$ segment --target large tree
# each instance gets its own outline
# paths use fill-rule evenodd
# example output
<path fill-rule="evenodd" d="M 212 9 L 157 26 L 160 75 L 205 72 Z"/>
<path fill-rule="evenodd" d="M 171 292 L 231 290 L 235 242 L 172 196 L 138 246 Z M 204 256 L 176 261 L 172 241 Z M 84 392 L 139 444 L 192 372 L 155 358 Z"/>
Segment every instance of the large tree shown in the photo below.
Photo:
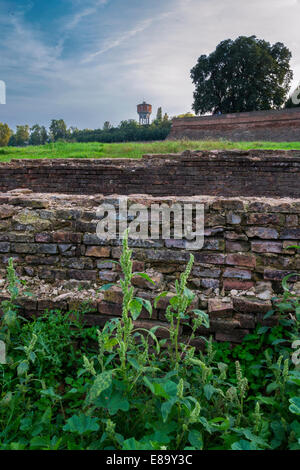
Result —
<path fill-rule="evenodd" d="M 30 145 L 43 145 L 47 142 L 48 138 L 48 136 L 46 128 L 37 124 L 36 124 L 31 127 L 30 132 L 31 130 L 30 137 L 30 142 L 29 140 Z"/>
<path fill-rule="evenodd" d="M 249 37 L 241 36 L 234 40 L 229 39 L 222 41 L 210 55 L 201 55 L 196 65 L 191 69 L 191 77 L 195 86 L 193 109 L 197 114 L 214 113 L 229 113 L 280 108 L 285 102 L 293 74 L 289 64 L 292 55 L 289 49 L 279 42 L 272 45 L 267 41 L 259 39 L 254 36 Z"/>
<path fill-rule="evenodd" d="M 56 141 L 60 139 L 65 140 L 68 136 L 68 134 L 67 127 L 63 119 L 58 119 L 60 120 L 52 120 L 50 126 L 50 133 L 53 140 Z"/>
<path fill-rule="evenodd" d="M 8 145 L 12 132 L 8 125 L 5 122 L 4 124 L 0 122 L 0 147 L 3 147 Z"/>
<path fill-rule="evenodd" d="M 29 143 L 30 133 L 30 129 L 29 125 L 17 125 L 16 128 L 15 138 L 15 142 L 17 146 L 24 146 L 28 144 Z"/>

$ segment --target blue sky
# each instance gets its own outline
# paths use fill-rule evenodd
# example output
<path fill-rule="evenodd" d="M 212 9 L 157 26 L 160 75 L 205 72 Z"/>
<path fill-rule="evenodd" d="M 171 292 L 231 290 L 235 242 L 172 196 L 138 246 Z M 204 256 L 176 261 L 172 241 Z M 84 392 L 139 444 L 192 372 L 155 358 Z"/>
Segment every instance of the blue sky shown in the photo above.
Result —
<path fill-rule="evenodd" d="M 80 128 L 96 128 L 102 126 L 106 119 L 117 125 L 123 119 L 136 118 L 136 104 L 144 99 L 153 104 L 155 112 L 159 105 L 172 116 L 191 110 L 193 87 L 188 73 L 200 54 L 211 52 L 222 39 L 254 34 L 271 42 L 283 41 L 293 53 L 292 66 L 294 73 L 293 88 L 300 80 L 300 0 L 196 0 L 0 0 L 0 79 L 7 83 L 7 105 L 0 105 L 0 121 L 7 122 L 13 129 L 18 124 L 48 124 L 52 118 L 64 118 L 69 126 L 76 126 Z"/>

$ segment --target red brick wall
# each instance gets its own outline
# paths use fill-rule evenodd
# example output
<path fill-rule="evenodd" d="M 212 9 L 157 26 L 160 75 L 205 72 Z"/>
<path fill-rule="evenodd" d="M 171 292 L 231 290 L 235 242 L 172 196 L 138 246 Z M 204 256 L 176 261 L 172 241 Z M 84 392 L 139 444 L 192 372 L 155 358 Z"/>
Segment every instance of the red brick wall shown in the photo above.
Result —
<path fill-rule="evenodd" d="M 185 138 L 197 140 L 207 139 L 212 140 L 221 139 L 225 139 L 233 141 L 256 141 L 261 140 L 265 141 L 288 142 L 295 142 L 300 141 L 300 108 L 294 108 L 290 109 L 230 114 L 187 118 L 174 119 L 169 139 L 178 139 Z"/>
<path fill-rule="evenodd" d="M 254 196 L 283 197 L 300 197 L 300 151 L 254 151 L 235 151 L 191 152 L 187 151 L 182 154 L 160 155 L 146 155 L 141 160 L 125 159 L 105 159 L 89 160 L 85 159 L 27 160 L 14 160 L 9 163 L 0 163 L 0 191 L 6 191 L 18 188 L 28 188 L 34 191 L 50 193 L 85 194 L 148 194 L 156 196 L 191 195 Z"/>

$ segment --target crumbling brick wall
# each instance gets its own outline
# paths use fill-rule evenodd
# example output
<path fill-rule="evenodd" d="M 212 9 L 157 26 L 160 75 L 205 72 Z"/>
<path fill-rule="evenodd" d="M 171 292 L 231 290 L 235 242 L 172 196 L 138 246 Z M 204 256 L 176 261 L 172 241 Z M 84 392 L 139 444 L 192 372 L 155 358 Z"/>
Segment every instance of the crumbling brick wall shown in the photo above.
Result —
<path fill-rule="evenodd" d="M 184 269 L 191 253 L 195 256 L 195 262 L 189 281 L 189 287 L 197 294 L 193 306 L 208 311 L 211 322 L 210 330 L 202 329 L 201 334 L 212 335 L 218 340 L 240 342 L 245 334 L 252 330 L 270 308 L 272 297 L 280 292 L 282 278 L 289 273 L 300 272 L 300 254 L 286 247 L 300 242 L 300 199 L 241 197 L 228 198 L 208 196 L 155 198 L 144 195 L 128 197 L 128 205 L 138 202 L 148 206 L 152 203 L 175 203 L 197 202 L 205 205 L 205 241 L 203 249 L 190 252 L 185 249 L 185 240 L 131 240 L 129 245 L 133 248 L 134 271 L 145 271 L 154 279 L 155 285 L 140 277 L 134 277 L 134 283 L 137 295 L 151 300 L 160 292 L 166 290 L 172 293 L 166 298 L 162 298 L 150 319 L 145 310 L 137 323 L 144 326 L 165 325 L 165 309 L 174 289 L 174 283 Z M 2 299 L 6 297 L 4 277 L 8 258 L 13 257 L 19 275 L 27 281 L 27 286 L 21 289 L 32 291 L 34 295 L 28 298 L 22 294 L 19 303 L 24 314 L 39 313 L 46 309 L 60 308 L 65 310 L 77 308 L 83 301 L 89 301 L 90 307 L 85 319 L 90 323 L 101 325 L 109 318 L 120 315 L 122 297 L 118 285 L 103 293 L 99 293 L 99 287 L 110 282 L 117 283 L 120 277 L 120 268 L 114 261 L 118 261 L 121 253 L 120 240 L 106 240 L 97 238 L 96 229 L 98 221 L 97 210 L 104 201 L 118 207 L 118 196 L 106 197 L 102 195 L 82 196 L 51 194 L 33 194 L 26 190 L 0 194 L 0 273 L 3 292 Z M 158 335 L 165 335 L 165 329 L 158 329 Z M 297 278 L 293 278 L 294 288 L 298 289 Z M 188 330 L 182 330 L 183 338 Z"/>
<path fill-rule="evenodd" d="M 178 118 L 173 120 L 171 131 L 168 139 L 178 139 L 187 138 L 193 140 L 211 140 L 224 139 L 232 141 L 263 141 L 286 142 L 298 142 L 300 139 L 300 108 L 293 108 L 289 109 L 251 112 L 206 116 L 191 118 Z"/>
<path fill-rule="evenodd" d="M 252 150 L 250 151 L 201 151 L 191 152 L 187 151 L 182 154 L 160 155 L 146 155 L 141 160 L 127 159 L 97 159 L 13 160 L 9 163 L 0 163 L 0 191 L 7 191 L 19 188 L 28 188 L 36 192 L 76 194 L 147 194 L 157 196 L 186 196 L 200 195 L 287 197 L 300 197 L 300 151 L 270 151 Z"/>

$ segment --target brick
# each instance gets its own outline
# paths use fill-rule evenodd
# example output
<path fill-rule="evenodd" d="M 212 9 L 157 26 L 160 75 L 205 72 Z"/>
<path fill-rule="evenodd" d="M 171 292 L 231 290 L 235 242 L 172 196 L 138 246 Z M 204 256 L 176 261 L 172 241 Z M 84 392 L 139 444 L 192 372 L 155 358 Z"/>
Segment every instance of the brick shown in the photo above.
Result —
<path fill-rule="evenodd" d="M 280 281 L 286 276 L 295 272 L 293 271 L 286 271 L 271 269 L 265 269 L 264 272 L 264 279 L 267 280 L 276 281 Z M 297 282 L 299 279 L 300 278 L 295 275 L 289 279 L 289 282 Z"/>
<path fill-rule="evenodd" d="M 97 271 L 93 270 L 72 270 L 68 271 L 68 277 L 69 279 L 84 280 L 88 280 L 93 281 L 97 279 Z"/>
<path fill-rule="evenodd" d="M 300 228 L 289 228 L 283 230 L 280 236 L 280 239 L 296 240 L 300 240 Z"/>
<path fill-rule="evenodd" d="M 109 247 L 95 246 L 91 246 L 86 249 L 86 256 L 99 257 L 105 258 L 110 256 L 110 249 Z"/>
<path fill-rule="evenodd" d="M 255 255 L 249 254 L 228 254 L 226 258 L 226 264 L 231 265 L 240 266 L 251 267 L 255 267 L 256 265 L 256 259 Z"/>
<path fill-rule="evenodd" d="M 195 261 L 198 263 L 210 264 L 214 264 L 221 265 L 225 263 L 225 255 L 223 254 L 213 254 L 201 253 L 201 252 L 195 254 Z"/>
<path fill-rule="evenodd" d="M 254 242 L 251 242 L 251 247 L 252 251 L 259 253 L 282 253 L 282 243 L 280 242 L 257 241 L 252 241 Z"/>
<path fill-rule="evenodd" d="M 247 219 L 247 224 L 250 225 L 282 225 L 284 222 L 284 216 L 280 214 L 255 213 L 251 213 L 253 214 L 248 214 Z"/>
<path fill-rule="evenodd" d="M 226 268 L 226 269 L 223 274 L 223 277 L 226 278 L 234 278 L 246 280 L 251 280 L 252 278 L 252 273 L 251 271 L 235 268 Z"/>
<path fill-rule="evenodd" d="M 235 241 L 238 240 L 247 241 L 248 239 L 248 237 L 243 233 L 232 231 L 226 231 L 224 235 L 227 240 Z"/>
<path fill-rule="evenodd" d="M 245 241 L 226 241 L 226 251 L 229 252 L 248 252 L 250 249 L 250 243 Z"/>
<path fill-rule="evenodd" d="M 244 328 L 249 329 L 254 329 L 256 325 L 255 317 L 253 315 L 249 314 L 241 313 L 243 314 L 239 313 L 234 316 L 234 317 L 239 323 L 241 328 L 244 329 Z"/>
<path fill-rule="evenodd" d="M 98 303 L 98 312 L 102 314 L 109 315 L 121 316 L 122 314 L 122 304 L 118 304 L 110 302 L 104 301 L 102 301 Z"/>
<path fill-rule="evenodd" d="M 105 239 L 103 239 L 99 238 L 96 234 L 85 233 L 83 236 L 83 243 L 86 245 L 98 245 L 102 246 L 107 244 L 109 242 Z"/>
<path fill-rule="evenodd" d="M 0 219 L 6 219 L 11 217 L 16 214 L 17 211 L 15 207 L 14 206 L 6 205 L 1 205 L 0 208 Z"/>
<path fill-rule="evenodd" d="M 229 332 L 217 332 L 215 336 L 217 342 L 218 341 L 223 342 L 242 343 L 243 340 L 246 335 L 250 333 L 248 329 L 236 329 L 236 330 Z"/>
<path fill-rule="evenodd" d="M 55 232 L 53 235 L 53 241 L 57 243 L 66 243 L 77 244 L 81 243 L 82 238 L 82 234 L 81 233 L 63 232 Z"/>
<path fill-rule="evenodd" d="M 215 268 L 204 268 L 197 266 L 195 267 L 194 267 L 192 271 L 192 275 L 200 277 L 211 278 L 219 278 L 221 273 L 221 269 Z"/>
<path fill-rule="evenodd" d="M 231 300 L 228 302 L 224 302 L 223 303 L 221 299 L 213 299 L 213 298 L 208 300 L 208 312 L 211 318 L 212 317 L 226 317 L 231 315 L 233 310 L 233 305 Z"/>
<path fill-rule="evenodd" d="M 154 283 L 154 284 L 140 276 L 134 276 L 132 280 L 132 284 L 137 287 L 142 288 L 150 289 L 151 290 L 160 289 L 162 285 L 164 277 L 161 273 L 154 273 L 150 274 L 150 272 L 148 275 Z"/>
<path fill-rule="evenodd" d="M 33 254 L 37 252 L 37 245 L 32 244 L 28 243 L 12 243 L 11 246 L 11 251 L 13 252 L 20 253 Z"/>
<path fill-rule="evenodd" d="M 213 239 L 205 238 L 204 241 L 203 250 L 223 251 L 225 247 L 225 240 Z"/>
<path fill-rule="evenodd" d="M 10 243 L 8 242 L 0 242 L 0 253 L 8 253 L 10 250 Z"/>
<path fill-rule="evenodd" d="M 225 279 L 223 282 L 223 288 L 226 290 L 247 290 L 251 289 L 254 285 L 254 282 L 248 281 L 237 280 L 229 279 Z"/>
<path fill-rule="evenodd" d="M 122 304 L 123 300 L 123 294 L 121 288 L 117 286 L 113 286 L 108 290 L 104 291 L 103 296 L 104 294 L 104 300 L 108 302 L 120 304 Z"/>
<path fill-rule="evenodd" d="M 294 214 L 289 214 L 291 215 L 286 215 L 286 219 L 285 224 L 286 227 L 297 227 L 298 225 L 298 215 Z"/>
<path fill-rule="evenodd" d="M 215 289 L 219 288 L 220 284 L 220 281 L 216 279 L 211 279 L 212 278 L 208 279 L 201 279 L 201 286 L 206 289 Z"/>
<path fill-rule="evenodd" d="M 58 250 L 58 248 L 56 244 L 43 244 L 45 243 L 36 245 L 36 251 L 37 253 L 46 254 L 56 254 Z"/>
<path fill-rule="evenodd" d="M 251 298 L 240 297 L 236 297 L 234 298 L 233 299 L 233 306 L 236 311 L 240 313 L 250 313 L 254 314 L 261 313 L 267 313 L 272 307 L 272 303 L 269 301 L 263 301 L 256 298 L 250 299 Z"/>
<path fill-rule="evenodd" d="M 228 213 L 226 217 L 226 220 L 228 224 L 235 225 L 239 225 L 241 223 L 242 219 L 241 215 L 232 213 Z"/>
<path fill-rule="evenodd" d="M 51 243 L 53 240 L 53 235 L 50 233 L 39 233 L 35 235 L 35 241 L 41 243 Z"/>
<path fill-rule="evenodd" d="M 99 278 L 101 281 L 114 282 L 117 280 L 118 276 L 118 274 L 114 272 L 110 271 L 103 270 L 99 271 Z"/>
<path fill-rule="evenodd" d="M 255 237 L 263 239 L 278 239 L 279 237 L 278 231 L 274 229 L 270 228 L 262 227 L 250 227 L 246 232 L 247 236 L 251 238 Z"/>
<path fill-rule="evenodd" d="M 240 327 L 240 324 L 238 320 L 231 318 L 222 319 L 211 319 L 210 322 L 210 330 L 213 332 L 230 332 L 230 333 L 235 329 Z"/>

